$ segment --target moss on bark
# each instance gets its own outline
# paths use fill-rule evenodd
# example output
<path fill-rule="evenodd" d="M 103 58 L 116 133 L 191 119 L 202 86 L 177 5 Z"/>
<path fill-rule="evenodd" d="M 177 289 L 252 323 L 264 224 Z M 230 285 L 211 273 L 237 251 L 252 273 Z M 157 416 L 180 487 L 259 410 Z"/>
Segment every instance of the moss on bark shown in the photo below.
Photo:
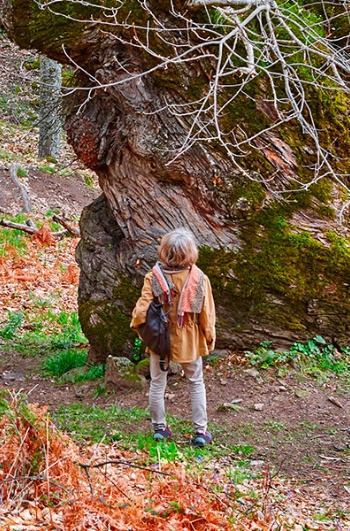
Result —
<path fill-rule="evenodd" d="M 79 317 L 83 331 L 88 338 L 95 351 L 95 359 L 105 361 L 107 355 L 118 356 L 124 356 L 131 359 L 132 355 L 131 347 L 135 334 L 130 328 L 130 317 L 121 311 L 111 299 L 95 301 L 91 299 L 79 305 Z"/>

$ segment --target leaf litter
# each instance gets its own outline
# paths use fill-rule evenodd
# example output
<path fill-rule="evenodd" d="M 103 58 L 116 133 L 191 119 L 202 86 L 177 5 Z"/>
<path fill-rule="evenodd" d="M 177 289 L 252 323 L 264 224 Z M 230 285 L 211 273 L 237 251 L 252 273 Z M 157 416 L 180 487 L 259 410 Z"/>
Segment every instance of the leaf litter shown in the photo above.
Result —
<path fill-rule="evenodd" d="M 0 531 L 37 530 L 41 528 L 52 531 L 155 531 L 210 531 L 227 530 L 248 531 L 259 530 L 263 531 L 284 530 L 297 531 L 317 529 L 345 530 L 350 528 L 334 523 L 315 524 L 311 517 L 317 507 L 293 486 L 291 481 L 271 476 L 268 467 L 261 469 L 259 476 L 237 485 L 230 479 L 227 466 L 207 468 L 201 472 L 187 463 L 147 464 L 148 454 L 121 451 L 116 445 L 97 444 L 90 446 L 79 446 L 66 434 L 58 429 L 47 413 L 47 408 L 28 403 L 20 393 L 8 392 L 5 413 L 0 422 L 0 461 L 2 465 L 0 469 Z"/>

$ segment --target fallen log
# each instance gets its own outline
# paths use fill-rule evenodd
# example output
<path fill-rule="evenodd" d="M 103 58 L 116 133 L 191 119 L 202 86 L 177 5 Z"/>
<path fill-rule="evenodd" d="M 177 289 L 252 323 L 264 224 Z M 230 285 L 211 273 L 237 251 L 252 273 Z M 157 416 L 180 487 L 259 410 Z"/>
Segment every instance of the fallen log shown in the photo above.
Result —
<path fill-rule="evenodd" d="M 21 224 L 10 221 L 4 219 L 0 219 L 0 225 L 9 228 L 20 230 L 32 235 L 36 233 L 39 229 L 35 227 Z"/>
<path fill-rule="evenodd" d="M 35 226 L 33 222 L 32 221 L 29 225 L 27 224 L 21 224 L 10 221 L 4 219 L 0 219 L 0 226 L 13 229 L 20 230 L 27 233 L 31 235 L 36 234 L 39 230 L 41 230 L 36 227 Z M 52 232 L 52 236 L 57 237 L 70 234 L 69 233 L 68 229 L 64 229 L 64 230 Z"/>

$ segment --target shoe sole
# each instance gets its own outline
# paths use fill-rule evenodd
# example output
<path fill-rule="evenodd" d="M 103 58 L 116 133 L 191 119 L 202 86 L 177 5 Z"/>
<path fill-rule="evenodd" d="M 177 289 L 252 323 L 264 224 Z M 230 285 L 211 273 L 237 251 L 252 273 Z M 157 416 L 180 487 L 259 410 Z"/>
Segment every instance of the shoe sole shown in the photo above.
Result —
<path fill-rule="evenodd" d="M 207 441 L 209 442 L 205 441 L 198 441 L 200 442 L 193 441 L 192 444 L 193 446 L 198 447 L 203 447 L 207 445 L 212 443 L 212 441 Z"/>

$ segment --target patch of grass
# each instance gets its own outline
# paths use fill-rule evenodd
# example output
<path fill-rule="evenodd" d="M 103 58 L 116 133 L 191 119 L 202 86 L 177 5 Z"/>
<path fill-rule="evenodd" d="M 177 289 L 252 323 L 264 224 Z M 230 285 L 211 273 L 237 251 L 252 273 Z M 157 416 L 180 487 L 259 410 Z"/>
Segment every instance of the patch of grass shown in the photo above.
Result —
<path fill-rule="evenodd" d="M 54 419 L 60 428 L 65 430 L 69 433 L 71 437 L 78 441 L 83 441 L 87 439 L 93 442 L 98 442 L 102 440 L 107 443 L 122 439 L 126 441 L 126 447 L 129 442 L 129 436 L 123 432 L 123 428 L 139 422 L 149 417 L 149 412 L 137 408 L 133 408 L 129 410 L 122 410 L 113 405 L 105 409 L 94 406 L 85 407 L 83 404 L 73 404 L 68 406 L 62 407 L 55 413 Z M 137 447 L 138 435 L 133 433 L 132 438 Z"/>
<path fill-rule="evenodd" d="M 0 234 L 0 256 L 7 256 L 9 252 L 15 250 L 18 255 L 22 256 L 27 252 L 28 248 L 27 242 L 28 238 L 22 231 L 5 227 L 1 227 Z M 20 214 L 14 217 L 10 216 L 4 216 L 4 219 L 17 223 L 24 224 L 28 216 L 23 214 Z M 1 153 L 0 156 L 1 159 Z"/>
<path fill-rule="evenodd" d="M 16 335 L 18 330 L 21 326 L 23 321 L 24 316 L 22 312 L 18 311 L 14 312 L 8 311 L 8 321 L 6 325 L 0 331 L 0 337 L 4 338 L 5 339 L 13 339 L 15 335 Z"/>
<path fill-rule="evenodd" d="M 8 341 L 1 347 L 5 350 L 14 348 L 23 356 L 43 357 L 42 367 L 44 375 L 58 378 L 63 374 L 77 367 L 82 367 L 86 365 L 87 354 L 86 349 L 81 348 L 87 341 L 81 329 L 80 323 L 76 312 L 67 312 L 63 310 L 57 314 L 52 311 L 48 300 L 38 300 L 34 298 L 33 303 L 38 311 L 8 312 L 8 320 L 0 330 L 0 336 Z M 105 369 L 101 366 L 92 367 L 77 376 L 71 381 L 75 382 L 102 377 Z"/>
<path fill-rule="evenodd" d="M 26 98 L 21 98 L 22 95 L 27 95 L 24 88 L 15 85 L 12 94 L 0 94 L 0 109 L 4 115 L 10 117 L 11 121 L 18 125 L 28 127 L 36 124 L 38 116 L 36 102 L 34 97 L 30 103 Z"/>
<path fill-rule="evenodd" d="M 271 420 L 268 424 L 269 429 L 277 431 L 282 431 L 286 429 L 285 425 L 281 422 Z"/>
<path fill-rule="evenodd" d="M 0 149 L 0 160 L 6 161 L 10 162 L 18 159 L 17 155 L 11 152 L 9 152 L 1 148 Z"/>
<path fill-rule="evenodd" d="M 38 169 L 43 172 L 49 173 L 53 173 L 57 172 L 57 168 L 47 164 L 38 164 Z"/>
<path fill-rule="evenodd" d="M 27 177 L 28 173 L 24 168 L 20 167 L 18 167 L 17 172 L 17 176 L 23 178 L 23 177 Z"/>
<path fill-rule="evenodd" d="M 65 384 L 70 383 L 75 384 L 84 382 L 90 380 L 97 380 L 103 378 L 106 370 L 106 364 L 88 365 L 86 361 L 88 355 L 87 351 L 83 351 L 79 349 L 73 349 L 71 350 L 65 350 L 56 354 L 52 357 L 44 360 L 42 367 L 44 376 L 53 376 L 58 384 Z M 101 395 L 104 391 L 104 387 L 100 385 L 96 392 Z"/>
<path fill-rule="evenodd" d="M 75 368 L 81 367 L 85 366 L 87 357 L 87 352 L 75 349 L 68 349 L 57 353 L 52 357 L 45 359 L 43 363 L 43 367 L 44 375 L 47 376 L 59 377 L 71 370 Z"/>
<path fill-rule="evenodd" d="M 88 440 L 94 443 L 101 441 L 105 443 L 118 442 L 118 447 L 137 452 L 141 451 L 147 455 L 146 464 L 173 462 L 195 465 L 199 468 L 205 467 L 209 461 L 230 455 L 241 456 L 242 460 L 236 460 L 235 466 L 246 467 L 250 464 L 245 458 L 249 456 L 254 452 L 254 448 L 248 445 L 214 444 L 199 448 L 190 445 L 191 424 L 172 417 L 167 418 L 174 434 L 172 439 L 159 442 L 154 441 L 149 411 L 143 409 L 135 408 L 124 410 L 113 405 L 108 408 L 100 408 L 95 406 L 87 407 L 81 404 L 74 404 L 62 407 L 54 414 L 54 420 L 58 426 L 68 432 L 70 436 L 79 442 Z M 215 432 L 220 433 L 220 427 L 209 426 L 214 435 L 215 442 Z"/>
<path fill-rule="evenodd" d="M 228 476 L 231 482 L 235 485 L 243 483 L 247 480 L 251 479 L 252 474 L 250 470 L 246 468 L 238 467 L 228 468 Z"/>

